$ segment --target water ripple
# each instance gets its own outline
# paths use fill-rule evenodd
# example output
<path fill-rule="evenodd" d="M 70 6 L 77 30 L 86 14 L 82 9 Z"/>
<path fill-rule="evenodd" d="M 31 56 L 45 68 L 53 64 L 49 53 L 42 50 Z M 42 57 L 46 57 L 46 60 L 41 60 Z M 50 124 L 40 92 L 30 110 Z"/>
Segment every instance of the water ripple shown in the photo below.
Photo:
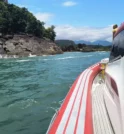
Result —
<path fill-rule="evenodd" d="M 0 59 L 0 117 L 1 115 L 0 122 L 0 134 L 41 134 L 39 133 L 45 134 L 51 119 L 54 114 L 58 109 L 63 102 L 66 95 L 69 90 L 69 88 L 77 77 L 82 71 L 88 67 L 104 58 L 108 57 L 109 53 L 103 52 L 82 53 L 80 52 L 72 52 L 70 53 L 65 53 L 60 55 L 48 56 L 40 56 L 31 58 L 5 59 Z"/>

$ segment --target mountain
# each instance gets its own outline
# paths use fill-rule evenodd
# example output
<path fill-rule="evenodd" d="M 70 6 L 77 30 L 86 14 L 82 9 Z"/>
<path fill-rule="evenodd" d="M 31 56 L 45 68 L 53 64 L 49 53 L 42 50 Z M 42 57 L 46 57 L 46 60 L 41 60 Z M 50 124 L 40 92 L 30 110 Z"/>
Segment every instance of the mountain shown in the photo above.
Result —
<path fill-rule="evenodd" d="M 103 40 L 98 40 L 91 43 L 94 45 L 98 45 L 99 44 L 100 45 L 107 46 L 111 45 L 111 42 Z"/>
<path fill-rule="evenodd" d="M 107 46 L 111 45 L 111 42 L 103 40 L 97 40 L 93 42 L 81 40 L 77 41 L 75 41 L 76 44 L 80 44 L 78 43 L 89 45 L 100 45 Z"/>
<path fill-rule="evenodd" d="M 78 43 L 84 44 L 91 45 L 92 43 L 88 41 L 80 40 L 76 41 L 75 40 L 75 44 L 80 44 Z"/>

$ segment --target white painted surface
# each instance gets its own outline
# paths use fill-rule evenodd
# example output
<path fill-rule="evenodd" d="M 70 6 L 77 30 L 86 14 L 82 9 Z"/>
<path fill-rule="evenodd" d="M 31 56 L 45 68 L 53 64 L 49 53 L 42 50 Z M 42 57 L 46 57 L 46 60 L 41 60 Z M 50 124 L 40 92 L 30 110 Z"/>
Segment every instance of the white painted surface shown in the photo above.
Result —
<path fill-rule="evenodd" d="M 111 91 L 111 96 L 113 96 L 112 99 L 114 102 L 116 106 L 116 110 L 113 109 L 113 112 L 112 109 L 110 106 L 107 106 L 110 116 L 111 119 L 113 124 L 114 129 L 118 132 L 115 133 L 120 133 L 116 130 L 121 129 L 122 133 L 123 134 L 124 134 L 124 57 L 121 58 L 121 59 L 114 61 L 113 62 L 108 64 L 106 68 L 106 73 L 110 75 L 111 78 L 112 77 L 113 78 L 117 85 L 118 91 L 119 96 L 116 95 L 111 86 L 109 86 L 109 88 Z M 109 77 L 107 78 L 106 79 L 106 84 L 107 82 L 110 83 L 109 78 Z M 118 118 L 120 121 L 120 123 L 116 123 L 117 121 L 116 119 Z M 106 95 L 106 99 L 110 100 L 109 97 L 108 99 Z"/>
<path fill-rule="evenodd" d="M 87 94 L 88 90 L 89 78 L 92 72 L 92 70 L 89 75 L 85 84 L 84 91 L 83 100 L 82 98 L 81 107 L 81 111 L 80 111 L 78 123 L 77 128 L 78 128 L 76 132 L 76 134 L 83 134 L 84 132 L 85 116 L 86 112 L 86 106 Z"/>
<path fill-rule="evenodd" d="M 89 69 L 88 69 L 84 71 L 81 75 L 77 83 L 72 95 L 67 106 L 61 121 L 58 128 L 56 132 L 56 134 L 60 134 L 63 133 L 64 129 L 65 128 L 68 117 L 71 111 L 72 106 L 76 96 L 77 91 L 78 93 L 78 89 L 79 87 L 81 89 L 83 85 L 81 83 L 81 87 L 80 87 L 80 83 L 83 81 L 85 81 L 86 77 L 90 71 Z M 74 128 L 72 127 L 74 125 L 72 120 L 71 124 L 73 125 L 71 126 L 70 124 L 71 128 L 70 129 Z M 74 121 L 75 123 L 75 120 Z"/>
<path fill-rule="evenodd" d="M 93 126 L 94 134 L 114 134 L 111 124 L 111 123 L 108 117 L 104 101 L 104 88 L 105 84 L 100 82 L 99 80 L 100 80 L 99 76 L 97 76 L 94 81 L 92 88 L 92 112 L 93 122 Z"/>

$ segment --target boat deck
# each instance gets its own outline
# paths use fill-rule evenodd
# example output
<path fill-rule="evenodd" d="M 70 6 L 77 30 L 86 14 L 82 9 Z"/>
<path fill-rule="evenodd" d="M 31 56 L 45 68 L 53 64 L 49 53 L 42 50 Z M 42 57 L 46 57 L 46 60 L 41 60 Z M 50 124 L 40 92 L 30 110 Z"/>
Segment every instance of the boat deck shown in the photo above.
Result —
<path fill-rule="evenodd" d="M 106 107 L 104 100 L 104 95 L 105 85 L 103 80 L 98 76 L 97 76 L 94 81 L 93 83 L 92 90 L 92 110 L 93 124 L 93 128 L 94 134 L 114 134 L 114 132 L 110 121 L 109 118 Z"/>

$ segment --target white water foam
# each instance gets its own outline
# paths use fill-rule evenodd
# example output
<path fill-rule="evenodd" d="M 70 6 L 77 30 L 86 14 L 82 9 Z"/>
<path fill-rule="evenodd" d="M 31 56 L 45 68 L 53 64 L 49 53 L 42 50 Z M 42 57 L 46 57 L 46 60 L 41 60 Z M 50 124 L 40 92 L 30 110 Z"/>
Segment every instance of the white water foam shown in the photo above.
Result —
<path fill-rule="evenodd" d="M 58 112 L 59 108 L 49 107 L 49 108 L 54 110 L 56 114 Z"/>
<path fill-rule="evenodd" d="M 28 57 L 36 57 L 38 55 L 33 55 L 30 53 Z"/>
<path fill-rule="evenodd" d="M 13 58 L 20 58 L 16 55 L 1 55 L 0 53 L 0 59 L 4 59 Z"/>
<path fill-rule="evenodd" d="M 98 54 L 106 54 L 106 51 L 98 51 Z"/>
<path fill-rule="evenodd" d="M 89 55 L 85 56 L 81 56 L 73 57 L 69 56 L 71 57 L 66 57 L 53 59 L 42 59 L 46 61 L 47 61 L 51 60 L 49 61 L 54 60 L 63 60 L 70 59 L 83 58 L 92 57 L 94 55 Z"/>
<path fill-rule="evenodd" d="M 15 62 L 27 62 L 32 60 L 18 60 Z"/>
<path fill-rule="evenodd" d="M 29 99 L 25 100 L 19 101 L 15 103 L 9 105 L 8 108 L 17 107 L 19 107 L 21 109 L 25 109 L 33 105 L 38 103 L 36 100 L 32 99 Z"/>

